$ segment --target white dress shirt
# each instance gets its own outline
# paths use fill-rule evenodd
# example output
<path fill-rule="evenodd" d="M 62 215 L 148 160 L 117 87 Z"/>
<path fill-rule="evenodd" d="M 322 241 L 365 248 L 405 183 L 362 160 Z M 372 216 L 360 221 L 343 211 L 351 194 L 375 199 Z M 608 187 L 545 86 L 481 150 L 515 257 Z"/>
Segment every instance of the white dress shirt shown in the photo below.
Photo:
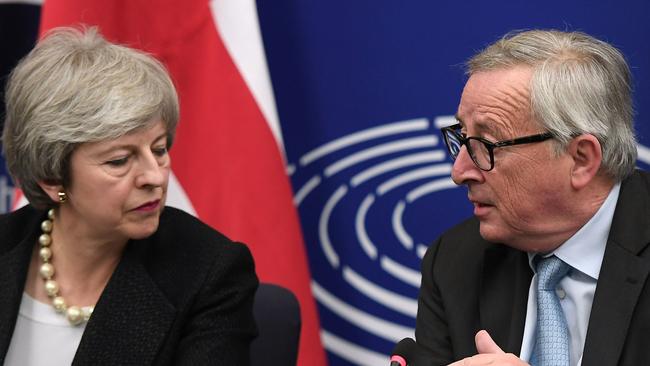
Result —
<path fill-rule="evenodd" d="M 545 256 L 555 255 L 572 267 L 568 274 L 559 282 L 556 292 L 567 321 L 570 340 L 569 348 L 570 352 L 570 366 L 581 365 L 583 351 L 592 303 L 611 225 L 620 189 L 620 184 L 616 184 L 612 189 L 602 205 L 593 217 L 576 233 L 553 252 Z M 535 341 L 537 310 L 536 288 L 538 283 L 536 273 L 530 284 L 527 307 L 527 311 L 520 358 L 527 361 L 530 359 Z M 529 252 L 529 263 L 534 272 L 533 258 L 535 254 Z"/>
<path fill-rule="evenodd" d="M 50 365 L 67 365 L 71 364 L 80 342 L 85 328 L 85 323 L 78 326 L 72 326 L 63 315 L 56 313 L 51 305 L 42 303 L 23 293 L 16 325 L 5 360 L 4 365 L 30 366 L 35 365 L 45 366 Z"/>

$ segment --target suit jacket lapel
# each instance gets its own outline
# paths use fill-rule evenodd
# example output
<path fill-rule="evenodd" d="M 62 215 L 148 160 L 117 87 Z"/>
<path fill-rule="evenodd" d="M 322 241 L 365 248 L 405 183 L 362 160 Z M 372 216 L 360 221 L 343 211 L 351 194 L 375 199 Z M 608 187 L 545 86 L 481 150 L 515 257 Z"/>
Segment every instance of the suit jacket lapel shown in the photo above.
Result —
<path fill-rule="evenodd" d="M 30 222 L 35 230 L 12 249 L 0 257 L 0 269 L 2 269 L 0 277 L 0 289 L 2 289 L 2 296 L 0 296 L 0 364 L 3 363 L 12 337 L 19 310 L 21 300 L 25 285 L 27 273 L 32 252 L 36 244 L 38 232 L 38 217 L 34 217 Z M 8 240 L 5 236 L 4 240 Z"/>
<path fill-rule="evenodd" d="M 636 173 L 623 183 L 619 197 L 600 273 L 590 316 L 583 356 L 583 365 L 616 365 L 620 357 L 634 310 L 640 294 L 650 270 L 650 263 L 638 255 L 650 244 L 650 229 L 647 224 L 647 220 L 650 215 L 650 194 L 641 175 Z"/>
<path fill-rule="evenodd" d="M 146 243 L 130 243 L 125 251 L 124 255 L 102 294 L 91 318 L 87 325 L 75 357 L 73 364 L 116 364 L 130 364 L 147 365 L 152 364 L 176 316 L 176 309 L 153 281 L 141 261 L 142 257 L 139 253 L 137 247 Z"/>
<path fill-rule="evenodd" d="M 650 270 L 649 264 L 640 258 L 626 251 L 615 243 L 608 243 L 592 307 L 583 355 L 583 365 L 616 365 L 622 351 L 628 328 L 640 293 Z"/>
<path fill-rule="evenodd" d="M 519 354 L 523 335 L 526 313 L 528 293 L 532 272 L 528 264 L 526 253 L 514 250 L 502 245 L 491 246 L 486 250 L 479 301 L 480 322 L 482 327 L 488 331 L 497 344 L 507 352 Z"/>

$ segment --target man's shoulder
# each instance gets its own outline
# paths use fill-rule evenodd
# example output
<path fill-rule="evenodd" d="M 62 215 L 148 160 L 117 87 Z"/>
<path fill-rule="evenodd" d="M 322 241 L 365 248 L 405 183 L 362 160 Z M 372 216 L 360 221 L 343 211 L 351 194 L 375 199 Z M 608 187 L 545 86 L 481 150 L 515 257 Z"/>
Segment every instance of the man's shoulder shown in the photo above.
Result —
<path fill-rule="evenodd" d="M 465 270 L 469 267 L 474 268 L 482 268 L 483 263 L 487 255 L 491 258 L 515 258 L 518 260 L 525 257 L 525 253 L 521 251 L 500 243 L 496 243 L 485 240 L 480 234 L 480 223 L 475 217 L 471 217 L 451 228 L 439 236 L 439 237 L 430 247 L 427 255 L 431 256 L 430 261 L 432 265 L 443 271 L 447 271 L 454 272 L 460 270 Z"/>
<path fill-rule="evenodd" d="M 632 174 L 631 176 L 639 176 L 642 180 L 643 178 L 646 182 L 650 182 L 650 172 L 644 170 L 638 169 L 636 169 Z"/>
<path fill-rule="evenodd" d="M 479 229 L 479 221 L 474 217 L 465 220 L 444 232 L 438 238 L 430 247 L 427 254 L 430 259 L 424 261 L 431 264 L 438 271 L 448 273 L 454 273 L 461 268 L 468 266 L 475 268 L 478 264 L 482 262 L 486 249 L 496 245 L 485 240 L 481 237 Z"/>
<path fill-rule="evenodd" d="M 440 246 L 440 251 L 453 251 L 458 252 L 475 251 L 491 243 L 489 243 L 482 238 L 480 234 L 480 224 L 476 217 L 470 217 L 441 234 L 437 241 L 434 245 Z"/>
<path fill-rule="evenodd" d="M 480 227 L 479 221 L 474 215 L 457 224 L 444 232 L 440 237 L 480 237 L 479 231 Z"/>
<path fill-rule="evenodd" d="M 628 177 L 621 182 L 621 190 L 626 191 L 630 190 L 638 193 L 638 191 L 643 190 L 650 193 L 650 172 L 645 171 L 637 169 Z"/>

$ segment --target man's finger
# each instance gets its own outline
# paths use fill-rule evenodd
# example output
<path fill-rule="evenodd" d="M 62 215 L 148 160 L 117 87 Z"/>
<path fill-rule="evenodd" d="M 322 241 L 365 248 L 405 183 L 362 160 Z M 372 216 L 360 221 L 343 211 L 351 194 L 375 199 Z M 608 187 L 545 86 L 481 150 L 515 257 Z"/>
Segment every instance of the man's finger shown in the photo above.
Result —
<path fill-rule="evenodd" d="M 505 353 L 493 340 L 487 331 L 481 330 L 475 335 L 475 342 L 477 350 L 479 354 L 488 353 Z"/>

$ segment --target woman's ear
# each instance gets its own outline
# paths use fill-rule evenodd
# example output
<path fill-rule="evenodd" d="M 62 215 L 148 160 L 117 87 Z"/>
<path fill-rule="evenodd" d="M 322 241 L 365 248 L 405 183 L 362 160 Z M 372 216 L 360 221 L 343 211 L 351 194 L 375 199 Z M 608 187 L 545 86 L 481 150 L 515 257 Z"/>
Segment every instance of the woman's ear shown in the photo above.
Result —
<path fill-rule="evenodd" d="M 50 198 L 53 202 L 58 203 L 60 202 L 59 197 L 59 192 L 65 192 L 63 185 L 57 182 L 46 180 L 44 181 L 39 181 L 38 184 L 41 188 Z"/>
<path fill-rule="evenodd" d="M 597 174 L 600 169 L 602 161 L 602 151 L 600 143 L 595 136 L 588 134 L 584 134 L 576 137 L 570 142 L 567 151 L 573 160 L 573 166 L 571 170 L 571 182 L 574 189 L 580 189 L 588 185 Z"/>

